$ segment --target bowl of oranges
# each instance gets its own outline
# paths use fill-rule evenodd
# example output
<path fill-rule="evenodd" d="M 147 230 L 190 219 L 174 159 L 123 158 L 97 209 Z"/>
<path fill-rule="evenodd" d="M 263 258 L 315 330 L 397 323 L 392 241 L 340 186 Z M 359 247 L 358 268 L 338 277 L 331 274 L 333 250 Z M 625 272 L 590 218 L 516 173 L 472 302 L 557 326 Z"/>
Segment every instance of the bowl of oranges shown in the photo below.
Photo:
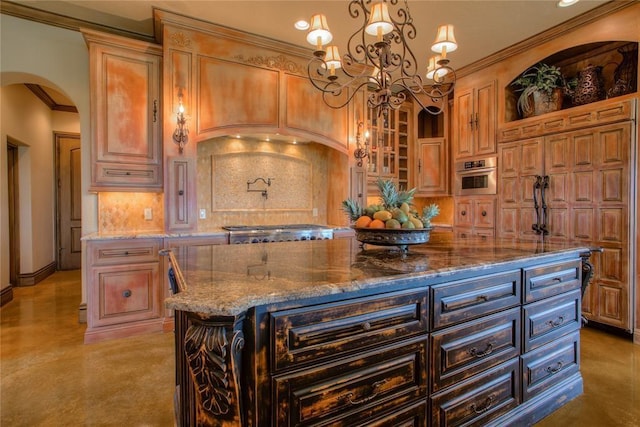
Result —
<path fill-rule="evenodd" d="M 381 246 L 396 246 L 406 252 L 409 245 L 423 244 L 429 241 L 431 226 L 430 220 L 439 213 L 438 205 L 431 205 L 423 209 L 422 216 L 411 205 L 415 189 L 406 191 L 397 189 L 392 181 L 383 180 L 379 179 L 377 183 L 380 194 L 380 203 L 362 207 L 355 201 L 351 199 L 343 200 L 343 208 L 350 217 L 357 239 L 362 245 L 367 244 Z"/>

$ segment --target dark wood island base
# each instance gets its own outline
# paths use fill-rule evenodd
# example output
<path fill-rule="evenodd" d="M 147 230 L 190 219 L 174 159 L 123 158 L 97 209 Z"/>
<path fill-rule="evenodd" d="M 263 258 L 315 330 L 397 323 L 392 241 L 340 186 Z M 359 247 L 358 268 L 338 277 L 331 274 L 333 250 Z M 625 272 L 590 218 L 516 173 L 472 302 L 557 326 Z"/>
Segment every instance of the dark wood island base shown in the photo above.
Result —
<path fill-rule="evenodd" d="M 351 239 L 245 245 L 183 247 L 167 252 L 174 294 L 166 304 L 175 311 L 176 353 L 176 422 L 182 426 L 401 426 L 532 425 L 583 392 L 580 370 L 581 278 L 588 248 L 537 242 L 522 242 L 452 238 L 450 234 L 434 234 L 428 244 L 411 247 L 409 252 L 368 246 L 363 250 Z"/>

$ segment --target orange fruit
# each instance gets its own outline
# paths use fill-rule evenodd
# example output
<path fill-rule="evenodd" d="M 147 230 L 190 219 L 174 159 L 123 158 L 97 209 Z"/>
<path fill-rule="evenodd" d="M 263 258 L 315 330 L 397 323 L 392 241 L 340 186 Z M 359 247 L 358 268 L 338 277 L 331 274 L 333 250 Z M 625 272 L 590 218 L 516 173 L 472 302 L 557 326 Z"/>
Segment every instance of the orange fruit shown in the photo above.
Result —
<path fill-rule="evenodd" d="M 363 215 L 358 218 L 355 223 L 355 227 L 358 228 L 364 228 L 368 227 L 372 220 L 369 216 Z"/>
<path fill-rule="evenodd" d="M 369 228 L 385 228 L 385 224 L 382 220 L 376 219 L 375 219 L 369 224 Z"/>

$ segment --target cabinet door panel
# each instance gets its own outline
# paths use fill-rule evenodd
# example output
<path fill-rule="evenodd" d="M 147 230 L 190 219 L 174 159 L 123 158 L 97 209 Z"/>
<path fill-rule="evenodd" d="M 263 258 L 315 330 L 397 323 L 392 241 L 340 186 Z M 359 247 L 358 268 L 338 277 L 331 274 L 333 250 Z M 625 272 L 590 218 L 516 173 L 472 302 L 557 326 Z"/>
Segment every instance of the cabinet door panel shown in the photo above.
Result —
<path fill-rule="evenodd" d="M 472 133 L 473 131 L 474 111 L 473 98 L 474 93 L 473 90 L 467 90 L 456 96 L 456 105 L 454 109 L 456 116 L 456 130 L 457 136 L 455 145 L 456 149 L 455 154 L 456 158 L 471 156 L 473 153 L 472 149 L 473 139 Z"/>
<path fill-rule="evenodd" d="M 272 346 L 274 353 L 272 357 L 275 371 L 284 369 L 350 353 L 357 349 L 380 345 L 391 340 L 426 332 L 428 328 L 427 307 L 427 290 L 401 292 L 394 294 L 386 294 L 382 297 L 364 298 L 352 301 L 281 311 L 272 314 L 273 341 Z"/>
<path fill-rule="evenodd" d="M 198 135 L 222 128 L 237 126 L 259 126 L 278 127 L 278 94 L 279 74 L 277 70 L 266 69 L 255 66 L 236 63 L 208 57 L 199 57 L 198 76 L 196 93 L 199 93 L 197 110 L 198 118 L 196 122 Z M 242 102 L 237 98 L 242 97 Z"/>
<path fill-rule="evenodd" d="M 550 343 L 522 356 L 523 368 L 523 401 L 526 401 L 543 392 L 553 385 L 579 372 L 579 332 L 575 331 L 559 340 Z"/>
<path fill-rule="evenodd" d="M 315 368 L 304 371 L 297 371 L 289 375 L 277 376 L 273 378 L 275 403 L 279 409 L 275 415 L 277 426 L 319 425 L 331 422 L 335 426 L 345 426 L 365 422 L 378 415 L 421 397 L 426 401 L 427 389 L 427 349 L 426 337 L 419 337 L 403 344 L 385 347 L 353 357 L 341 359 L 335 362 L 319 365 Z"/>
<path fill-rule="evenodd" d="M 475 201 L 474 206 L 473 219 L 475 227 L 489 228 L 493 228 L 495 225 L 495 202 L 493 199 L 487 200 L 481 199 Z"/>
<path fill-rule="evenodd" d="M 455 225 L 459 227 L 473 227 L 473 221 L 472 217 L 473 213 L 473 204 L 471 199 L 460 199 L 456 200 L 455 209 Z"/>
<path fill-rule="evenodd" d="M 431 359 L 433 372 L 432 381 L 432 391 L 435 392 L 472 376 L 477 373 L 517 356 L 520 352 L 520 308 L 518 307 L 473 321 L 466 322 L 431 334 Z"/>
<path fill-rule="evenodd" d="M 129 163 L 159 162 L 159 154 L 157 144 L 152 143 L 158 139 L 158 125 L 157 121 L 159 93 L 159 57 L 130 53 L 126 51 L 119 52 L 106 50 L 102 51 L 101 66 L 98 79 L 102 82 L 102 102 L 97 104 L 99 120 L 95 122 L 99 138 L 96 142 L 100 146 L 97 152 L 97 161 L 125 161 Z"/>
<path fill-rule="evenodd" d="M 519 359 L 515 359 L 484 372 L 483 374 L 439 394 L 434 395 L 431 400 L 432 427 L 484 425 L 489 421 L 507 412 L 518 405 L 521 400 Z"/>
<path fill-rule="evenodd" d="M 431 138 L 427 139 L 418 139 L 418 174 L 417 191 L 421 193 L 438 194 L 446 194 L 448 189 L 448 159 L 446 141 L 444 138 Z"/>
<path fill-rule="evenodd" d="M 572 239 L 587 241 L 593 241 L 596 239 L 594 217 L 595 219 L 595 209 L 590 207 L 584 208 L 573 208 L 573 216 L 571 220 L 573 227 L 573 233 L 571 236 Z"/>
<path fill-rule="evenodd" d="M 91 326 L 103 326 L 160 317 L 159 286 L 154 285 L 159 282 L 159 268 L 157 263 L 150 264 L 136 264 L 117 267 L 99 267 L 94 269 L 94 278 L 96 289 L 96 301 L 90 301 L 98 308 L 92 311 L 94 318 Z"/>
<path fill-rule="evenodd" d="M 495 153 L 495 143 L 496 139 L 495 130 L 495 84 L 492 82 L 477 89 L 476 114 L 476 119 L 477 135 L 474 150 L 475 154 L 486 154 Z"/>
<path fill-rule="evenodd" d="M 524 352 L 528 352 L 545 344 L 554 340 L 570 331 L 579 330 L 581 322 L 580 303 L 580 297 L 581 291 L 577 289 L 571 292 L 559 295 L 533 303 L 525 305 L 523 308 Z"/>

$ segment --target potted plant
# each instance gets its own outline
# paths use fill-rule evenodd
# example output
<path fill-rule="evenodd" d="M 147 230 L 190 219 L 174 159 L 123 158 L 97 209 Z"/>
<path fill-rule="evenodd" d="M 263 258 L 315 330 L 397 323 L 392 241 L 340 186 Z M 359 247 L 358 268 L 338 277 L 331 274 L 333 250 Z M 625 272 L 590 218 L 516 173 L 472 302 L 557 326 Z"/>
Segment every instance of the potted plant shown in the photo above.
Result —
<path fill-rule="evenodd" d="M 529 117 L 533 115 L 538 115 L 561 109 L 564 95 L 567 88 L 567 83 L 558 66 L 552 66 L 544 63 L 540 63 L 524 71 L 517 79 L 512 82 L 512 86 L 517 86 L 516 92 L 521 91 L 520 95 L 517 101 L 517 108 L 523 118 Z"/>

